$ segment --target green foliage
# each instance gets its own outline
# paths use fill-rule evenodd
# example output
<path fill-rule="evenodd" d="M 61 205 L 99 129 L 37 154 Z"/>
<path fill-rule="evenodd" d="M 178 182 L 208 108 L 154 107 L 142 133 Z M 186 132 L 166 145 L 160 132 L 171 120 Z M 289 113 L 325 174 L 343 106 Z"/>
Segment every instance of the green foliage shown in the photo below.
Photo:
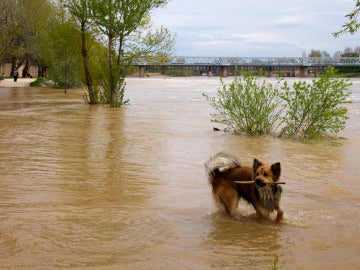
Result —
<path fill-rule="evenodd" d="M 30 83 L 30 87 L 39 87 L 43 85 L 43 84 L 46 80 L 44 78 L 38 77 L 36 80 Z"/>
<path fill-rule="evenodd" d="M 110 106 L 120 106 L 128 102 L 124 99 L 125 76 L 132 69 L 131 65 L 134 60 L 138 60 L 144 57 L 160 63 L 167 63 L 171 58 L 174 45 L 174 36 L 164 27 L 153 29 L 150 18 L 153 9 L 162 7 L 167 4 L 168 0 L 63 0 L 59 1 L 45 0 L 0 0 L 0 62 L 11 61 L 15 67 L 25 62 L 24 72 L 32 64 L 40 66 L 39 75 L 43 76 L 46 69 L 48 77 L 55 81 L 57 86 L 66 88 L 79 85 L 80 80 L 87 88 L 87 98 L 90 104 L 96 104 L 100 102 L 109 102 Z"/>
<path fill-rule="evenodd" d="M 17 3 L 13 1 L 8 0 L 0 1 L 0 63 L 18 55 L 18 43 L 17 41 L 22 34 L 19 28 L 19 23 L 17 19 L 19 15 L 16 7 Z"/>
<path fill-rule="evenodd" d="M 281 125 L 280 136 L 289 138 L 298 137 L 308 139 L 317 139 L 323 137 L 324 133 L 337 133 L 345 128 L 345 124 L 347 119 L 347 108 L 340 105 L 349 102 L 347 99 L 350 93 L 347 90 L 351 84 L 348 80 L 340 79 L 333 79 L 335 72 L 334 67 L 329 67 L 324 74 L 320 75 L 320 79 L 314 80 L 310 83 L 303 81 L 296 82 L 291 86 L 285 81 L 278 80 L 276 86 L 269 82 L 260 81 L 255 77 L 251 75 L 247 75 L 242 79 L 236 76 L 233 82 L 227 85 L 221 80 L 221 87 L 217 92 L 217 97 L 211 97 L 206 94 L 203 95 L 209 103 L 218 113 L 211 114 L 212 122 L 224 124 L 229 129 L 239 133 L 245 133 L 249 135 L 259 135 L 268 134 L 276 131 Z"/>
<path fill-rule="evenodd" d="M 261 135 L 270 133 L 276 129 L 280 118 L 280 111 L 276 109 L 279 106 L 280 102 L 278 91 L 278 85 L 273 86 L 272 84 L 264 81 L 260 81 L 255 77 L 251 75 L 246 75 L 243 79 L 236 77 L 228 86 L 221 80 L 222 87 L 217 92 L 218 98 L 213 97 L 203 94 L 212 107 L 217 110 L 217 114 L 212 114 L 212 122 L 224 124 L 230 129 L 236 132 L 249 134 L 250 135 Z"/>
<path fill-rule="evenodd" d="M 62 61 L 54 61 L 53 65 L 50 67 L 47 73 L 49 78 L 55 82 L 55 87 L 58 88 L 64 88 L 65 90 L 71 88 L 78 87 L 82 85 L 78 77 L 77 70 L 78 72 L 78 61 L 77 63 L 74 59 L 70 59 L 68 55 L 67 58 Z"/>
<path fill-rule="evenodd" d="M 278 263 L 279 265 L 279 259 L 277 255 L 274 259 L 274 260 L 271 266 L 270 270 L 275 270 L 279 269 Z"/>
<path fill-rule="evenodd" d="M 129 100 L 124 98 L 125 92 L 125 76 L 123 72 L 126 70 L 121 68 L 123 67 L 117 67 L 112 70 L 112 72 L 117 75 L 114 75 L 113 85 L 110 84 L 109 75 L 104 74 L 104 72 L 105 73 L 110 71 L 108 69 L 104 69 L 103 74 L 105 75 L 101 78 L 103 78 L 103 82 L 100 82 L 101 87 L 101 91 L 99 91 L 99 103 L 102 104 L 110 104 L 110 106 L 115 107 L 121 107 L 121 106 L 129 104 Z M 113 88 L 117 89 L 116 93 L 114 94 L 111 92 Z"/>
<path fill-rule="evenodd" d="M 360 24 L 358 21 L 358 17 L 360 10 L 360 0 L 355 0 L 355 5 L 354 10 L 349 13 L 344 17 L 347 17 L 348 18 L 348 22 L 343 25 L 341 30 L 338 31 L 333 33 L 334 38 L 335 37 L 338 37 L 346 33 L 350 33 L 352 35 L 356 33 L 360 28 Z"/>
<path fill-rule="evenodd" d="M 337 67 L 336 69 L 336 73 L 338 77 L 347 78 L 353 78 L 360 77 L 360 66 L 352 66 L 346 67 L 348 66 L 345 66 L 341 67 Z"/>
<path fill-rule="evenodd" d="M 325 51 L 321 52 L 320 50 L 316 50 L 312 49 L 308 56 L 309 57 L 330 57 L 330 54 L 329 53 Z"/>
<path fill-rule="evenodd" d="M 129 102 L 124 99 L 125 80 L 124 79 L 133 60 L 145 56 L 152 56 L 163 61 L 169 59 L 168 54 L 172 49 L 174 42 L 172 37 L 167 29 L 161 28 L 153 32 L 149 30 L 151 25 L 150 20 L 151 10 L 165 5 L 167 0 L 144 0 L 140 1 L 126 0 L 111 1 L 105 0 L 94 0 L 89 2 L 89 8 L 91 11 L 91 20 L 98 33 L 93 32 L 103 39 L 107 44 L 107 65 L 103 65 L 105 70 L 101 86 L 103 91 L 101 95 L 101 102 L 109 102 L 111 107 L 119 107 Z"/>
<path fill-rule="evenodd" d="M 285 125 L 281 132 L 280 136 L 291 137 L 299 136 L 307 138 L 316 138 L 320 136 L 325 132 L 332 132 L 337 133 L 344 129 L 347 116 L 347 109 L 338 105 L 348 102 L 346 98 L 349 96 L 347 89 L 351 84 L 346 80 L 340 80 L 332 79 L 336 71 L 331 67 L 326 70 L 325 74 L 322 74 L 318 80 L 313 80 L 311 84 L 304 81 L 295 82 L 291 89 L 286 81 L 283 86 L 284 91 L 280 96 L 285 102 L 286 117 L 283 118 Z"/>
<path fill-rule="evenodd" d="M 73 35 L 80 32 L 70 23 L 61 23 L 55 22 L 49 33 L 50 40 L 48 44 L 51 49 L 48 55 L 48 59 L 51 63 L 48 69 L 47 74 L 48 77 L 55 82 L 55 87 L 66 89 L 81 85 L 79 70 L 81 70 L 81 57 L 79 48 L 80 40 L 80 35 Z"/>
<path fill-rule="evenodd" d="M 41 65 L 46 54 L 44 52 L 47 46 L 44 42 L 48 27 L 51 23 L 51 18 L 54 14 L 53 3 L 49 0 L 2 0 L 0 2 L 0 62 L 11 62 L 16 68 L 23 64 L 24 64 L 23 75 L 27 74 L 30 65 Z"/>

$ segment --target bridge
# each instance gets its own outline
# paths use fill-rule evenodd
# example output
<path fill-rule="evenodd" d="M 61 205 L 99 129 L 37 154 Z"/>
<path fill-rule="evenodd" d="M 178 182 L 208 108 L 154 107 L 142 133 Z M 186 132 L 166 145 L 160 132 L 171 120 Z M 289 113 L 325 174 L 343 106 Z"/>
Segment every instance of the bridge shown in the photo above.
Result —
<path fill-rule="evenodd" d="M 248 71 L 261 69 L 268 72 L 270 75 L 274 72 L 282 70 L 285 76 L 306 77 L 313 73 L 314 74 L 320 72 L 325 68 L 329 66 L 340 67 L 360 67 L 360 57 L 274 57 L 189 57 L 175 56 L 167 62 L 158 62 L 142 58 L 137 60 L 134 64 L 139 67 L 139 76 L 144 77 L 147 70 L 152 70 L 161 68 L 162 72 L 168 69 L 185 70 L 199 71 L 201 73 L 207 73 L 208 77 L 215 73 L 216 73 L 223 77 L 227 76 L 229 72 L 233 72 L 236 68 L 239 72 L 244 71 Z"/>

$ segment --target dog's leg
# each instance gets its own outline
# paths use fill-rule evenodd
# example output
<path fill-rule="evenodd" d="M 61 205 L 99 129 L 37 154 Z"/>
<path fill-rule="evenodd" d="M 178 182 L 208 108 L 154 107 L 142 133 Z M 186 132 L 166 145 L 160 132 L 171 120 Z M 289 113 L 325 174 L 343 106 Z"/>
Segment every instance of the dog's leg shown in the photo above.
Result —
<path fill-rule="evenodd" d="M 261 207 L 258 206 L 255 208 L 256 212 L 256 218 L 259 219 L 269 219 L 270 217 L 270 212 L 267 210 Z"/>
<path fill-rule="evenodd" d="M 226 193 L 222 193 L 219 197 L 220 197 L 220 200 L 224 207 L 226 213 L 234 217 L 236 216 L 238 206 L 239 198 L 237 193 L 236 190 L 232 189 L 226 191 Z"/>
<path fill-rule="evenodd" d="M 236 217 L 237 215 L 238 203 L 239 201 L 237 197 L 236 198 L 234 197 L 227 208 L 226 212 L 232 216 L 232 217 Z"/>
<path fill-rule="evenodd" d="M 277 209 L 277 213 L 276 220 L 278 222 L 282 220 L 283 218 L 283 213 L 284 213 L 282 208 L 280 208 L 280 205 Z"/>
<path fill-rule="evenodd" d="M 213 189 L 213 195 L 216 203 L 218 207 L 219 208 L 224 211 L 228 214 L 234 217 L 235 217 L 237 213 L 238 203 L 240 198 L 239 197 L 237 190 L 234 188 L 232 183 L 228 181 L 223 180 L 222 182 Z"/>
<path fill-rule="evenodd" d="M 226 198 L 225 202 L 224 200 L 224 205 L 226 213 L 234 217 L 236 216 L 238 205 L 238 199 L 234 197 L 230 197 L 232 198 Z"/>

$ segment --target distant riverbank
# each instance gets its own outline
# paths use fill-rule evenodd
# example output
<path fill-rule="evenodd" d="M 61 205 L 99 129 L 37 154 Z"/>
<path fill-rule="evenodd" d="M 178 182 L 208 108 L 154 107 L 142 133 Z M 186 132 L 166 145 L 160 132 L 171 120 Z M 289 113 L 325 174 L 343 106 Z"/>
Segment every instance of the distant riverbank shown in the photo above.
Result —
<path fill-rule="evenodd" d="M 0 80 L 0 88 L 11 88 L 30 87 L 30 83 L 34 82 L 37 78 L 18 78 L 17 82 L 14 82 L 13 78 L 7 78 L 3 80 Z M 147 72 L 146 77 L 161 77 L 165 78 L 167 77 L 171 78 L 172 77 L 205 77 L 203 76 L 199 76 L 183 75 L 185 76 L 177 75 L 179 76 L 173 75 L 164 75 L 160 73 L 148 73 Z M 360 73 L 354 73 L 349 76 L 349 74 L 343 74 L 339 75 L 339 77 L 348 78 L 358 78 L 360 77 Z M 138 77 L 138 74 L 133 74 L 126 77 L 130 78 Z M 233 75 L 229 75 L 230 78 Z M 219 76 L 215 76 L 213 77 L 217 77 Z"/>
<path fill-rule="evenodd" d="M 7 87 L 5 88 L 14 87 L 18 87 L 16 88 L 23 87 L 29 87 L 31 82 L 32 82 L 36 80 L 36 78 L 18 78 L 17 82 L 14 82 L 13 78 L 6 78 L 8 79 L 0 80 L 0 88 L 2 88 Z"/>

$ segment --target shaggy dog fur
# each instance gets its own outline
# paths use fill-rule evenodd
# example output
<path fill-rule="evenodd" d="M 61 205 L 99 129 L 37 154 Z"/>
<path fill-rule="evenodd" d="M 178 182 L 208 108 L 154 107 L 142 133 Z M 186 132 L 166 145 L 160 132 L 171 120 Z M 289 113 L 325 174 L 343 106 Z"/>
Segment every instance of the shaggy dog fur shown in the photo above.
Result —
<path fill-rule="evenodd" d="M 215 202 L 220 209 L 233 216 L 236 214 L 239 201 L 242 198 L 253 206 L 256 211 L 256 217 L 270 219 L 270 213 L 276 210 L 277 212 L 276 220 L 279 221 L 283 218 L 283 211 L 280 207 L 280 202 L 282 189 L 280 185 L 275 183 L 279 181 L 281 170 L 280 163 L 275 163 L 269 166 L 264 164 L 258 160 L 254 158 L 253 167 L 249 167 L 241 166 L 239 161 L 236 157 L 224 152 L 220 152 L 209 159 L 205 164 L 205 166 L 209 181 L 212 186 L 212 191 Z M 255 181 L 250 184 L 235 183 L 235 181 Z"/>

